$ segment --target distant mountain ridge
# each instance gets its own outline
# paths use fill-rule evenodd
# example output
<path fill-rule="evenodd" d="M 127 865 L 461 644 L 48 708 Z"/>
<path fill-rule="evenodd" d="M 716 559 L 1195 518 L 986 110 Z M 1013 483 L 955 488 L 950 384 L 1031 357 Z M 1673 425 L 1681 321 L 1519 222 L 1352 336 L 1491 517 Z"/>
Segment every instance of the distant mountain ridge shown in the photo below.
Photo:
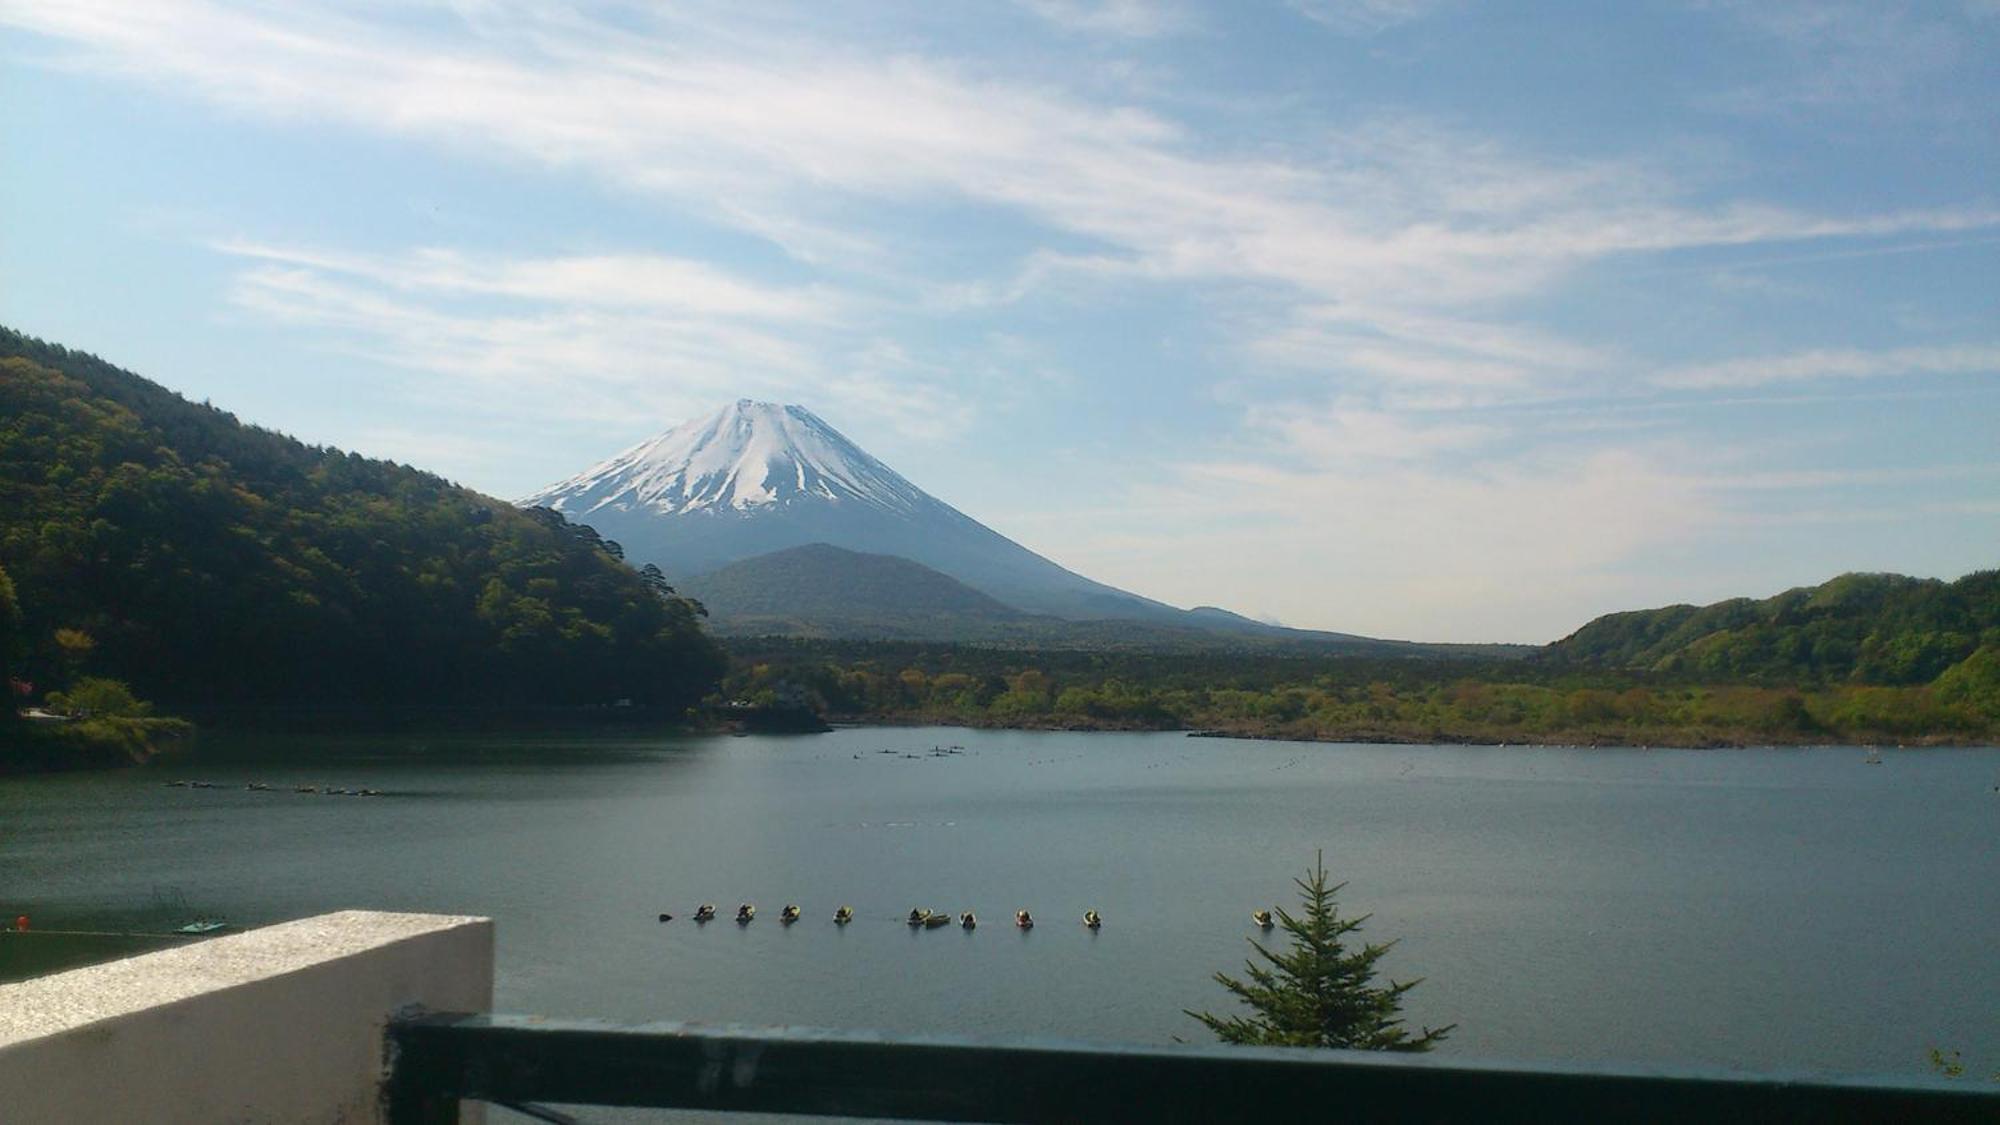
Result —
<path fill-rule="evenodd" d="M 635 561 L 657 564 L 677 582 L 772 552 L 819 542 L 863 554 L 898 556 L 920 563 L 1024 613 L 1078 620 L 1122 619 L 1207 628 L 1211 620 L 1083 577 L 1001 535 L 914 485 L 805 408 L 745 399 L 640 443 L 585 471 L 521 499 L 523 507 L 551 507 L 621 543 Z"/>
<path fill-rule="evenodd" d="M 989 625 L 1026 619 L 1028 615 L 922 564 L 895 556 L 859 553 L 820 542 L 759 555 L 680 582 L 679 591 L 700 601 L 708 609 L 710 627 L 724 634 L 898 639 L 977 638 Z"/>

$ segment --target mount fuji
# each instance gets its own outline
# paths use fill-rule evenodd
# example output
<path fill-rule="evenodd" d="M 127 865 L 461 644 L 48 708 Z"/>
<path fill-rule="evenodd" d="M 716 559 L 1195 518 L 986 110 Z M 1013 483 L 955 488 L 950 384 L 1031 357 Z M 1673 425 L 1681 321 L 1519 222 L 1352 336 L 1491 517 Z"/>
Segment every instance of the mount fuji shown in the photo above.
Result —
<path fill-rule="evenodd" d="M 801 406 L 756 402 L 745 399 L 640 443 L 585 471 L 518 501 L 524 507 L 550 507 L 620 543 L 633 564 L 654 563 L 677 582 L 769 553 L 815 544 L 918 562 L 1018 611 L 1073 620 L 1130 619 L 1208 629 L 1269 628 L 1219 610 L 1186 611 L 1090 580 L 1016 543 L 925 492 Z"/>

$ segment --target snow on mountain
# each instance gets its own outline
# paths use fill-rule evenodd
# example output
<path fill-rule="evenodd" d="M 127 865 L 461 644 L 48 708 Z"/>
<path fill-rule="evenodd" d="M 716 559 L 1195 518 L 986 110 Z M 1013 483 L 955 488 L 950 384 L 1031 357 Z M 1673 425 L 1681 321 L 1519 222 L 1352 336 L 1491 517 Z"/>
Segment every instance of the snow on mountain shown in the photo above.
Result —
<path fill-rule="evenodd" d="M 643 508 L 671 516 L 714 507 L 744 511 L 758 506 L 821 502 L 870 504 L 888 511 L 916 514 L 930 498 L 805 408 L 742 399 L 703 419 L 692 421 L 639 444 L 569 480 L 553 485 L 521 501 L 522 506 L 549 506 L 582 521 L 605 507 L 627 510 Z"/>
<path fill-rule="evenodd" d="M 549 506 L 621 543 L 634 565 L 652 562 L 674 578 L 703 574 L 739 560 L 813 543 L 913 559 L 1020 610 L 1076 619 L 1123 618 L 1178 620 L 1183 611 L 1084 578 L 1008 539 L 926 493 L 802 407 L 742 400 L 637 445 L 569 479 L 519 500 L 521 506 Z"/>

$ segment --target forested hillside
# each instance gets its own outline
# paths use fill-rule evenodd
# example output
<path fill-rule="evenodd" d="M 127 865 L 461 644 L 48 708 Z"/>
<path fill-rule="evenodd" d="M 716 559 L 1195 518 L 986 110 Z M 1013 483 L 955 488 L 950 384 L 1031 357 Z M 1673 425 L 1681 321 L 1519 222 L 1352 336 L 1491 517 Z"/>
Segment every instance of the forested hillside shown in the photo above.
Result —
<path fill-rule="evenodd" d="M 1594 620 L 1550 648 L 1550 660 L 1675 673 L 1715 681 L 1779 684 L 1844 682 L 1887 685 L 1928 684 L 1987 645 L 2000 649 L 2000 571 L 1981 571 L 1948 583 L 1886 574 L 1846 574 L 1816 587 L 1797 588 L 1764 600 L 1734 599 L 1703 607 L 1685 605 L 1613 614 Z"/>
<path fill-rule="evenodd" d="M 551 512 L 524 512 L 416 469 L 299 442 L 253 426 L 86 355 L 0 329 L 0 568 L 12 575 L 20 613 L 16 675 L 48 688 L 83 674 L 118 677 L 161 703 L 583 704 L 628 700 L 679 709 L 712 690 L 725 664 L 688 603 L 622 563 L 617 546 Z"/>

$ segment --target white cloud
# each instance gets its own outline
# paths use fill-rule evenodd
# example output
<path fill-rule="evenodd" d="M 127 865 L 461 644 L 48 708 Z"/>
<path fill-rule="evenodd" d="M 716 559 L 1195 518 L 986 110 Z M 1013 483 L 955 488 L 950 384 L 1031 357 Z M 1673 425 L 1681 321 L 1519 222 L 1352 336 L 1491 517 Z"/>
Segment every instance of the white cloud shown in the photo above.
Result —
<path fill-rule="evenodd" d="M 884 422 L 902 434 L 937 441 L 960 435 L 972 421 L 971 396 L 987 394 L 979 371 L 963 372 L 913 358 L 892 340 L 862 337 L 868 305 L 817 287 L 775 287 L 752 282 L 701 263 L 651 254 L 509 259 L 430 248 L 394 255 L 345 254 L 237 240 L 215 248 L 254 263 L 235 276 L 230 299 L 239 308 L 271 320 L 330 332 L 342 350 L 403 369 L 447 377 L 449 385 L 429 388 L 426 398 L 488 407 L 496 394 L 522 414 L 551 422 L 608 423 L 685 418 L 742 395 L 810 403 L 817 408 Z M 412 445 L 413 431 L 388 429 L 383 449 L 398 454 Z M 468 449 L 445 445 L 454 472 L 476 463 Z"/>
<path fill-rule="evenodd" d="M 1315 411 L 1303 411 L 1293 406 L 1253 408 L 1248 418 L 1251 430 L 1272 436 L 1296 458 L 1318 469 L 1340 468 L 1344 470 L 1390 462 L 1427 461 L 1441 453 L 1472 448 L 1492 440 L 1500 431 L 1492 425 L 1414 420 L 1409 416 L 1357 404 L 1341 403 Z"/>
<path fill-rule="evenodd" d="M 1346 35 L 1371 35 L 1427 16 L 1445 6 L 1450 0 L 1289 0 L 1291 7 L 1304 17 Z"/>
<path fill-rule="evenodd" d="M 1973 85 L 1941 80 L 1999 46 L 1979 23 L 1979 9 L 1969 4 L 1956 13 L 1952 5 L 1891 0 L 1713 0 L 1708 6 L 1728 14 L 1772 46 L 1765 78 L 1709 96 L 1705 104 L 1730 112 L 1765 117 L 1831 111 L 1889 117 L 1907 115 L 1913 103 L 1927 104 L 1929 113 L 1975 127 L 1982 114 Z"/>
<path fill-rule="evenodd" d="M 1570 162 L 1528 159 L 1492 143 L 1397 120 L 1330 133 L 1311 149 L 1251 158 L 1214 149 L 1179 124 L 1138 108 L 1099 104 L 911 55 L 884 59 L 764 34 L 705 38 L 699 29 L 636 31 L 544 18 L 505 30 L 419 37 L 296 6 L 241 12 L 198 0 L 80 1 L 60 6 L 0 5 L 0 17 L 71 44 L 66 62 L 165 84 L 249 112 L 328 119 L 552 167 L 585 169 L 633 191 L 667 194 L 826 263 L 851 250 L 855 200 L 895 207 L 917 198 L 954 198 L 1016 211 L 1069 236 L 1099 241 L 1106 251 L 1084 258 L 1158 277 L 1270 281 L 1322 298 L 1439 305 L 1532 294 L 1581 264 L 1620 253 L 1989 226 L 2000 220 L 1991 210 L 1946 210 L 1831 218 L 1753 204 L 1696 208 L 1675 204 L 1657 170 L 1612 161 Z"/>
<path fill-rule="evenodd" d="M 1740 358 L 1673 369 L 1655 375 L 1652 381 L 1658 386 L 1676 389 L 1705 389 L 1755 386 L 1764 384 L 1839 379 L 2000 373 L 2000 345 L 1970 345 L 1962 346 L 1924 346 L 1877 350 L 1849 349 L 1818 349 L 1778 355 Z"/>
<path fill-rule="evenodd" d="M 1021 6 L 1039 17 L 1067 30 L 1111 34 L 1136 38 L 1154 38 L 1183 30 L 1189 25 L 1191 18 L 1183 5 L 1165 0 L 1016 0 Z"/>
<path fill-rule="evenodd" d="M 762 320 L 826 322 L 838 314 L 843 300 L 823 287 L 780 288 L 749 281 L 696 260 L 657 255 L 629 254 L 519 258 L 467 254 L 446 248 L 422 248 L 399 255 L 364 255 L 296 248 L 239 240 L 214 243 L 214 249 L 232 256 L 346 275 L 394 290 L 456 297 L 485 296 L 574 305 L 668 309 L 683 313 Z"/>

